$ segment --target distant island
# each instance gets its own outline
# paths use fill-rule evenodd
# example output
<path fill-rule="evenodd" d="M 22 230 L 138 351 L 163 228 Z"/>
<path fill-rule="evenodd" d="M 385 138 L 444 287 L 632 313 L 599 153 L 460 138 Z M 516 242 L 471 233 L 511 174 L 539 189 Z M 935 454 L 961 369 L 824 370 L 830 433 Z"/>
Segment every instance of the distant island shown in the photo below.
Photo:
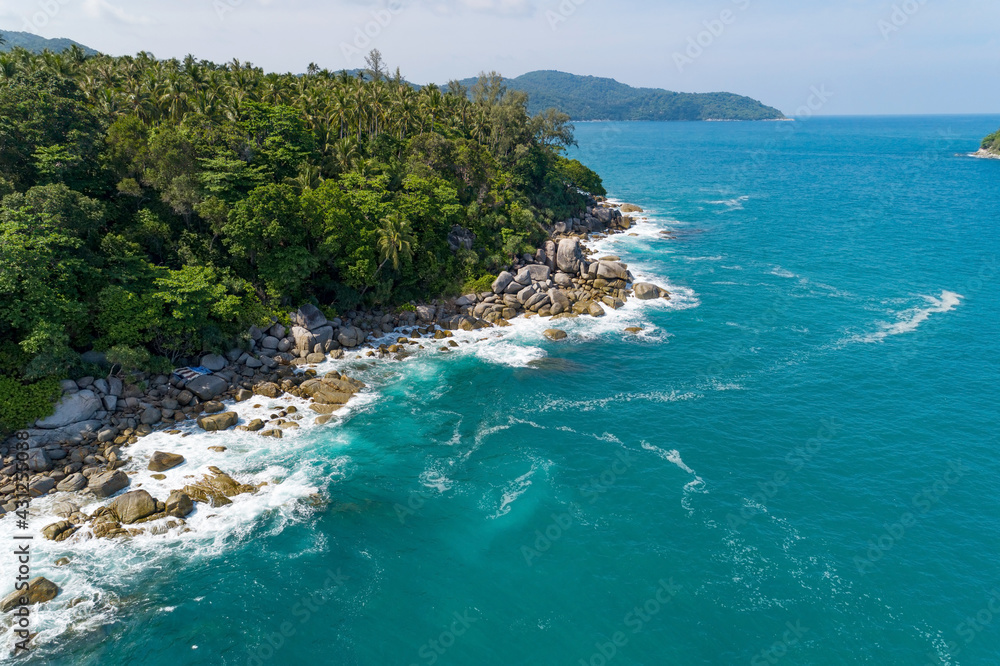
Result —
<path fill-rule="evenodd" d="M 980 149 L 974 156 L 997 159 L 1000 159 L 1000 131 L 998 131 L 988 136 L 982 141 Z"/>
<path fill-rule="evenodd" d="M 97 51 L 72 40 L 64 38 L 47 39 L 31 33 L 11 31 L 0 31 L 3 38 L 0 48 L 0 52 L 7 52 L 17 48 L 22 48 L 33 53 L 40 53 L 46 50 L 56 53 L 60 53 L 75 46 L 83 50 L 86 55 L 90 56 L 97 55 Z"/>
<path fill-rule="evenodd" d="M 556 71 L 535 71 L 504 81 L 508 89 L 525 92 L 529 97 L 529 113 L 537 113 L 549 108 L 556 108 L 566 113 L 575 121 L 611 120 L 616 121 L 695 121 L 718 120 L 780 120 L 786 118 L 781 111 L 748 97 L 726 92 L 704 93 L 680 93 L 659 89 L 635 88 L 612 79 L 577 75 Z M 475 83 L 474 78 L 461 82 L 466 88 Z"/>

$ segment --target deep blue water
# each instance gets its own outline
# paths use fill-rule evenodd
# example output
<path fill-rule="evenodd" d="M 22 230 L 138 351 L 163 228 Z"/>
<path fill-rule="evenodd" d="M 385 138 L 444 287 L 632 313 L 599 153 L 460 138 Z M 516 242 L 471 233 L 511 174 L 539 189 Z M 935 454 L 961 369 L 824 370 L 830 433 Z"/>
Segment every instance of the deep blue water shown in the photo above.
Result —
<path fill-rule="evenodd" d="M 64 586 L 57 610 L 43 614 L 38 664 L 259 664 L 427 665 L 902 664 L 1000 664 L 1000 478 L 997 334 L 1000 330 L 1000 162 L 965 158 L 1000 122 L 1000 117 L 815 118 L 794 123 L 579 124 L 577 156 L 601 173 L 613 198 L 643 206 L 650 221 L 599 246 L 676 294 L 672 304 L 630 305 L 606 320 L 575 320 L 567 342 L 548 343 L 532 321 L 449 355 L 429 353 L 399 364 L 340 366 L 368 381 L 373 391 L 343 421 L 276 442 L 234 433 L 176 439 L 154 434 L 133 450 L 137 467 L 156 448 L 184 453 L 190 460 L 179 476 L 211 464 L 260 480 L 284 480 L 231 507 L 198 511 L 188 535 L 136 539 L 129 545 L 48 546 L 41 572 Z M 330 499 L 318 509 L 302 499 L 315 489 Z M 51 566 L 64 553 L 76 558 L 68 568 Z M 635 323 L 646 329 L 638 338 L 622 332 Z M 205 451 L 219 442 L 231 448 L 222 455 Z"/>

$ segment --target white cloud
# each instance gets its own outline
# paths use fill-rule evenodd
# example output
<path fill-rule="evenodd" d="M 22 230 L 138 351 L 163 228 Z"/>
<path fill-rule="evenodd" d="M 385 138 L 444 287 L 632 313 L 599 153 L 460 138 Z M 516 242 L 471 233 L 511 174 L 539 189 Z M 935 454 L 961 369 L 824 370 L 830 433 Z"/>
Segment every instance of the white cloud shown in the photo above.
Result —
<path fill-rule="evenodd" d="M 86 16 L 93 19 L 100 19 L 109 18 L 128 25 L 148 25 L 154 22 L 151 18 L 144 16 L 139 16 L 130 13 L 118 6 L 114 5 L 106 0 L 83 0 L 82 9 Z"/>

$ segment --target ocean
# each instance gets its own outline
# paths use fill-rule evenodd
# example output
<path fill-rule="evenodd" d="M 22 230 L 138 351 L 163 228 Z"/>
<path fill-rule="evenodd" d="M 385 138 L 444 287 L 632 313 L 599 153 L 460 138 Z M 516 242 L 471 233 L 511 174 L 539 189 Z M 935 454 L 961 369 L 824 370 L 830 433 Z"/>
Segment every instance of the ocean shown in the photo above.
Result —
<path fill-rule="evenodd" d="M 637 276 L 671 290 L 671 301 L 631 302 L 606 318 L 563 321 L 568 340 L 550 343 L 541 333 L 552 324 L 534 319 L 508 329 L 459 333 L 460 348 L 448 354 L 429 350 L 403 362 L 349 360 L 327 364 L 367 382 L 369 389 L 336 421 L 271 440 L 247 433 L 152 435 L 128 450 L 138 471 L 155 449 L 184 454 L 188 462 L 157 483 L 144 470 L 132 479 L 159 499 L 210 465 L 267 487 L 226 507 L 197 509 L 186 533 L 77 544 L 35 543 L 35 572 L 59 583 L 64 592 L 34 617 L 37 648 L 22 664 L 143 666 L 300 664 L 373 665 L 732 665 L 942 664 L 970 666 L 1000 663 L 1000 478 L 997 334 L 1000 330 L 1000 162 L 967 158 L 1000 117 L 811 118 L 789 123 L 582 123 L 574 155 L 601 173 L 613 199 L 645 208 L 636 229 L 593 243 L 600 255 L 619 255 Z M 298 401 L 281 399 L 237 406 L 245 417 Z M 43 501 L 32 518 L 39 527 L 51 521 Z"/>

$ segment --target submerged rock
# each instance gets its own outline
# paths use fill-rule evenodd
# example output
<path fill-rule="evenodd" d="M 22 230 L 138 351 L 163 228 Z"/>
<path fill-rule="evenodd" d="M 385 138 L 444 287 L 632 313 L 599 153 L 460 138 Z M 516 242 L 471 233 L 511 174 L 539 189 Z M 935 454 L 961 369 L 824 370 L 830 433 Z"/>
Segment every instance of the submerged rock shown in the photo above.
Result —
<path fill-rule="evenodd" d="M 205 476 L 199 481 L 184 487 L 181 491 L 196 502 L 206 503 L 214 507 L 231 504 L 231 498 L 243 494 L 256 492 L 259 487 L 246 484 L 240 484 L 227 474 L 215 467 L 209 467 L 210 474 Z"/>
<path fill-rule="evenodd" d="M 79 528 L 67 520 L 63 520 L 49 525 L 42 529 L 42 535 L 47 539 L 55 541 L 63 541 L 73 535 Z"/>

